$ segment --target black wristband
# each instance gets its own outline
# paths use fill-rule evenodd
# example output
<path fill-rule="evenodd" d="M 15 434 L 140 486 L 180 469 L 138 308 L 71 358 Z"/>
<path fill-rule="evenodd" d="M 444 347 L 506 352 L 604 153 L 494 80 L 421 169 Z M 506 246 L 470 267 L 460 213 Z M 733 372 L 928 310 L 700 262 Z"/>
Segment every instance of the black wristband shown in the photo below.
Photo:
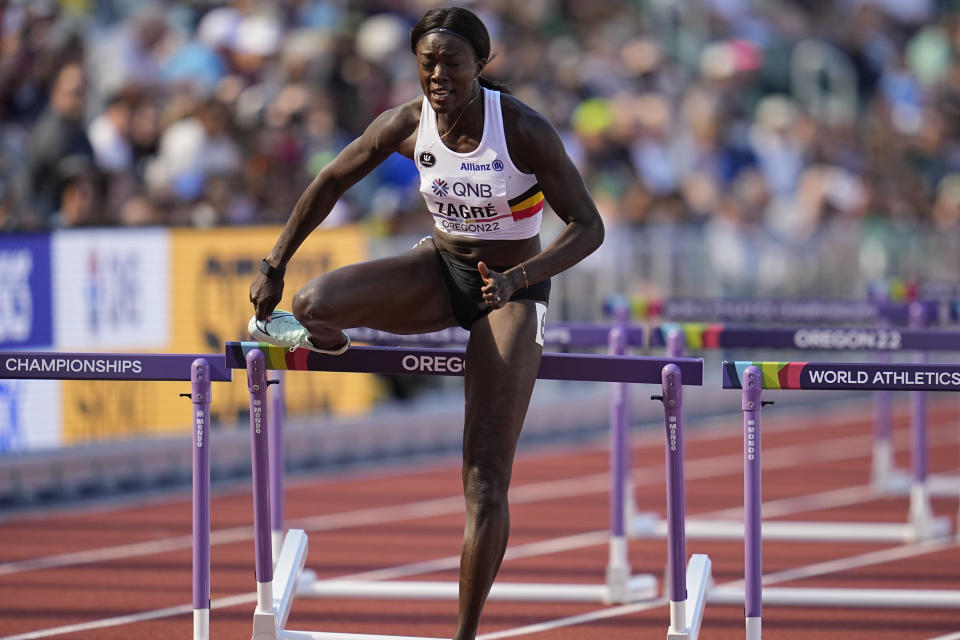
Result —
<path fill-rule="evenodd" d="M 269 264 L 265 258 L 260 263 L 259 271 L 269 279 L 283 279 L 285 272 L 285 268 L 275 267 Z"/>

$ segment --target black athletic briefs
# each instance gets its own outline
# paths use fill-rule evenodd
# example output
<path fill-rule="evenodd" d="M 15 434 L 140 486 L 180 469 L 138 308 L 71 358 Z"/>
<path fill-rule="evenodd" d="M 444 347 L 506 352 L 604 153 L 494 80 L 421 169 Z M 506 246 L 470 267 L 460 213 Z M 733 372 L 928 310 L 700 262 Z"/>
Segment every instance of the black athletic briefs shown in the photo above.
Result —
<path fill-rule="evenodd" d="M 469 329 L 475 321 L 494 309 L 482 300 L 482 288 L 484 284 L 476 265 L 465 262 L 447 252 L 437 249 L 437 253 L 457 321 L 462 328 Z M 526 299 L 548 303 L 551 286 L 550 280 L 547 279 L 516 291 L 510 298 L 511 301 Z M 491 271 L 503 272 L 512 267 L 490 266 Z"/>

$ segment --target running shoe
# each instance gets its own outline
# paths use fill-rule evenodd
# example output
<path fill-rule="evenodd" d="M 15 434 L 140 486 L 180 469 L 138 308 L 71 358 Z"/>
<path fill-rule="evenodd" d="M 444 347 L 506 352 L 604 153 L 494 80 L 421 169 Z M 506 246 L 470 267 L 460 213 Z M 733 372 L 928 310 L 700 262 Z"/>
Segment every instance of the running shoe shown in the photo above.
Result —
<path fill-rule="evenodd" d="M 316 347 L 309 339 L 310 335 L 309 331 L 299 323 L 291 312 L 275 310 L 267 322 L 258 321 L 255 315 L 249 320 L 248 329 L 251 336 L 258 341 L 287 348 L 292 351 L 298 348 L 305 348 L 312 351 L 329 355 L 339 355 L 345 352 L 350 346 L 350 337 L 341 330 L 343 341 L 341 345 L 333 348 L 325 349 Z"/>

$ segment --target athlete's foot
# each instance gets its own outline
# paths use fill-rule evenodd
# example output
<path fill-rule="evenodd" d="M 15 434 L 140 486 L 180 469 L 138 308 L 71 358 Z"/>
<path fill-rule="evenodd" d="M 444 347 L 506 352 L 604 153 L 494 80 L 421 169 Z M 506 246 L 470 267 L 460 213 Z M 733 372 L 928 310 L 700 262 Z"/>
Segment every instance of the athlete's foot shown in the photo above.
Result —
<path fill-rule="evenodd" d="M 285 347 L 291 350 L 302 348 L 329 355 L 340 355 L 350 347 L 350 337 L 341 330 L 342 340 L 338 346 L 327 348 L 318 347 L 312 340 L 309 331 L 298 322 L 291 312 L 275 310 L 267 322 L 257 321 L 256 315 L 252 317 L 248 324 L 248 330 L 251 336 L 256 340 L 277 346 Z"/>
<path fill-rule="evenodd" d="M 308 338 L 308 344 L 304 345 L 303 346 L 311 350 L 322 353 L 333 355 L 337 355 L 341 354 L 347 350 L 351 343 L 350 338 L 346 333 L 341 330 L 342 341 L 337 346 L 329 347 L 321 347 L 317 345 L 317 339 L 311 335 Z"/>

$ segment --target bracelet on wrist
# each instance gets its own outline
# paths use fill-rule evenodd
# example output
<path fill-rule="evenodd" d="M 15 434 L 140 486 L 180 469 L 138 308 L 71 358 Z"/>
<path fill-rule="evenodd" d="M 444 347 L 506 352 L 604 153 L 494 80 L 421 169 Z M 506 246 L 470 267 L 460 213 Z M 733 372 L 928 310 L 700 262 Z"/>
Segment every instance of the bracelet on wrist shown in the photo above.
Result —
<path fill-rule="evenodd" d="M 260 264 L 259 271 L 269 279 L 283 279 L 285 272 L 285 267 L 273 267 L 264 257 Z"/>

